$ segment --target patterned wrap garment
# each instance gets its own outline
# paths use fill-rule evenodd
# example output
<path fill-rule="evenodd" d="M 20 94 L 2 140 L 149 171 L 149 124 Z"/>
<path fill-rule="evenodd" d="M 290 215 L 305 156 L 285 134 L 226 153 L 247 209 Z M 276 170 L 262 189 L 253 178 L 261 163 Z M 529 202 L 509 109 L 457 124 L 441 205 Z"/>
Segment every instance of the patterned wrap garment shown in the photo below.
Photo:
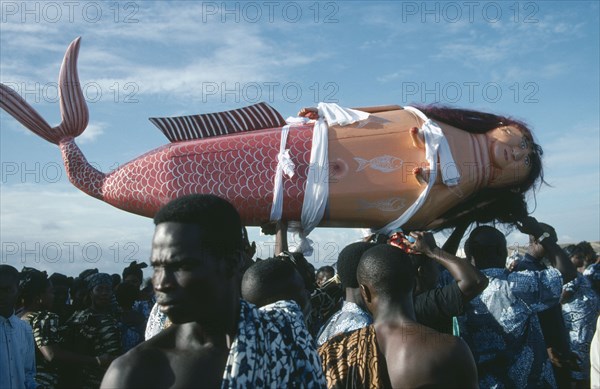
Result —
<path fill-rule="evenodd" d="M 335 336 L 321 346 L 318 350 L 326 380 L 328 388 L 382 388 L 390 386 L 383 377 L 387 377 L 384 358 L 379 356 L 375 330 L 373 324 L 355 331 Z"/>
<path fill-rule="evenodd" d="M 588 279 L 584 276 L 578 273 L 576 278 L 563 286 L 563 291 L 568 292 L 570 296 L 567 300 L 562 301 L 562 306 L 563 318 L 569 334 L 571 349 L 580 358 L 582 371 L 572 371 L 572 378 L 576 380 L 589 380 L 590 376 L 590 344 L 596 329 L 596 321 L 600 307 L 598 297 L 594 291 Z"/>
<path fill-rule="evenodd" d="M 117 322 L 111 314 L 97 313 L 89 308 L 84 310 L 75 312 L 71 318 L 61 328 L 61 333 L 64 337 L 68 348 L 73 351 L 90 356 L 99 356 L 105 354 L 117 356 L 121 354 L 121 334 Z M 81 387 L 86 388 L 98 388 L 107 369 L 103 367 L 91 367 L 86 366 L 81 369 Z"/>
<path fill-rule="evenodd" d="M 489 286 L 467 305 L 465 314 L 458 318 L 461 336 L 468 343 L 478 367 L 480 388 L 508 388 L 557 387 L 539 323 L 536 313 L 545 310 L 558 303 L 562 287 L 562 278 L 560 272 L 553 268 L 540 271 L 530 271 L 510 272 L 502 267 L 481 270 L 489 280 Z"/>
<path fill-rule="evenodd" d="M 281 301 L 259 308 L 241 299 L 240 318 L 237 335 L 231 347 L 223 377 L 222 388 L 325 388 L 325 382 L 313 339 L 307 330 L 299 307 L 294 301 Z"/>
<path fill-rule="evenodd" d="M 330 318 L 333 314 L 341 309 L 344 295 L 344 289 L 342 289 L 341 284 L 338 277 L 334 277 L 326 281 L 320 288 L 316 288 L 312 293 L 310 299 L 311 307 L 311 311 L 310 315 L 307 319 L 307 326 L 312 336 L 316 338 L 321 328 Z"/>
<path fill-rule="evenodd" d="M 336 312 L 322 328 L 318 337 L 317 344 L 320 346 L 337 334 L 351 332 L 369 325 L 373 322 L 371 315 L 354 303 L 345 301 L 340 311 Z"/>
<path fill-rule="evenodd" d="M 590 282 L 592 286 L 596 293 L 600 296 L 600 263 L 594 263 L 587 267 L 583 273 L 583 274 Z"/>
<path fill-rule="evenodd" d="M 59 333 L 59 315 L 46 311 L 26 313 L 21 319 L 29 323 L 32 328 L 36 347 L 36 374 L 35 379 L 39 388 L 53 388 L 58 385 L 59 375 L 59 371 L 57 366 L 48 362 L 41 353 L 40 348 L 46 346 L 50 346 L 60 344 L 63 340 Z"/>

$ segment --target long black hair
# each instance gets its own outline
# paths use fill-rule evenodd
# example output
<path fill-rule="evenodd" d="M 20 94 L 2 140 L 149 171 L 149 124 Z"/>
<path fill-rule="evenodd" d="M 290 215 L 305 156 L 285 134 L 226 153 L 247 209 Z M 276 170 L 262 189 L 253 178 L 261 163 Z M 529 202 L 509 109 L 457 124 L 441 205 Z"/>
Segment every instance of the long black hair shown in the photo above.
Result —
<path fill-rule="evenodd" d="M 528 210 L 526 196 L 529 192 L 534 193 L 544 182 L 542 160 L 543 151 L 540 145 L 535 142 L 532 132 L 525 123 L 510 117 L 477 111 L 453 108 L 439 105 L 430 105 L 426 106 L 414 106 L 434 121 L 439 121 L 470 133 L 483 134 L 498 127 L 511 126 L 515 127 L 522 131 L 527 140 L 531 144 L 530 163 L 531 169 L 525 180 L 513 186 L 502 188 L 487 188 L 480 190 L 474 194 L 466 201 L 454 207 L 441 216 L 442 221 L 435 229 L 440 230 L 456 226 L 465 222 L 476 222 L 485 223 L 495 221 L 511 224 L 528 215 Z"/>

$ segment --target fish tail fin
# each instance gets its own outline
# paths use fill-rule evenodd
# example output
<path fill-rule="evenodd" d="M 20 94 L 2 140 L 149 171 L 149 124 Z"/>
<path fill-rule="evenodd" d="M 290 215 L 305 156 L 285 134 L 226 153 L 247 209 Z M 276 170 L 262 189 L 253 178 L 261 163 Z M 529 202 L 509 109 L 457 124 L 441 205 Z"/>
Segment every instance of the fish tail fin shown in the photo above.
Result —
<path fill-rule="evenodd" d="M 362 158 L 356 157 L 354 157 L 354 159 L 359 165 L 356 171 L 357 172 L 364 170 L 369 164 L 370 161 Z"/>
<path fill-rule="evenodd" d="M 59 143 L 54 141 L 53 141 L 51 128 L 45 120 L 38 114 L 36 110 L 32 107 L 12 89 L 5 85 L 0 83 L 0 107 L 12 116 L 24 126 L 41 137 L 53 143 Z"/>
<path fill-rule="evenodd" d="M 80 135 L 86 129 L 89 119 L 88 108 L 81 88 L 77 71 L 77 59 L 81 38 L 77 37 L 69 46 L 64 57 L 59 76 L 59 87 L 61 122 L 58 126 L 51 128 L 35 109 L 13 90 L 4 84 L 0 84 L 0 107 L 12 116 L 24 126 L 39 136 L 52 143 L 57 144 L 63 139 Z"/>

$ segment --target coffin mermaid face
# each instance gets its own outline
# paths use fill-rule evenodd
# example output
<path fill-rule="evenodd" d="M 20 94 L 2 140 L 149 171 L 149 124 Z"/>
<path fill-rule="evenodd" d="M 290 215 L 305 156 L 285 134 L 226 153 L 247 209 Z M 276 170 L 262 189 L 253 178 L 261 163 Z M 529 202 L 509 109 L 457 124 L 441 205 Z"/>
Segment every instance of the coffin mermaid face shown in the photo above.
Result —
<path fill-rule="evenodd" d="M 529 134 L 525 134 L 521 129 L 513 126 L 505 126 L 489 131 L 486 135 L 489 150 L 490 162 L 492 170 L 492 178 L 489 187 L 512 186 L 521 182 L 527 177 L 531 170 L 531 159 L 530 154 L 533 152 Z"/>

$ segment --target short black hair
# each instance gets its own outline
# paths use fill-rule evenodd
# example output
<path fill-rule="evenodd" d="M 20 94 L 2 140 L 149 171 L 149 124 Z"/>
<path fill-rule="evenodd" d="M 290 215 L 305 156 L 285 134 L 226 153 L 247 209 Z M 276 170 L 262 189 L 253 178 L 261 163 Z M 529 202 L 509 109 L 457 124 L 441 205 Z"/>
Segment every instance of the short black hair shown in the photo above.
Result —
<path fill-rule="evenodd" d="M 322 272 L 323 273 L 327 273 L 331 275 L 333 277 L 335 274 L 335 269 L 331 266 L 327 265 L 321 267 L 317 270 L 317 274 Z"/>
<path fill-rule="evenodd" d="M 358 281 L 362 284 L 366 283 L 371 285 L 378 294 L 389 297 L 412 294 L 416 282 L 415 275 L 415 271 L 410 258 L 403 250 L 394 246 L 385 244 L 381 244 L 369 249 L 362 255 L 358 266 L 357 275 Z"/>
<path fill-rule="evenodd" d="M 134 303 L 139 297 L 139 290 L 133 285 L 129 283 L 122 283 L 117 285 L 115 291 L 115 296 L 118 303 L 120 307 L 127 309 L 131 309 Z"/>
<path fill-rule="evenodd" d="M 494 255 L 500 256 L 500 253 L 507 252 L 505 235 L 496 228 L 486 225 L 475 227 L 471 233 L 465 244 L 465 252 L 468 258 L 481 259 L 486 259 Z"/>
<path fill-rule="evenodd" d="M 19 284 L 20 299 L 25 306 L 28 306 L 42 295 L 46 290 L 50 284 L 50 281 L 45 271 L 40 271 L 36 269 L 24 266 L 19 276 L 20 279 Z"/>
<path fill-rule="evenodd" d="M 13 280 L 16 285 L 18 286 L 19 280 L 19 271 L 15 268 L 12 266 L 4 264 L 0 264 L 0 276 L 6 277 Z"/>
<path fill-rule="evenodd" d="M 588 256 L 594 259 L 598 256 L 594 249 L 592 245 L 587 241 L 581 241 L 576 245 L 578 250 L 585 256 Z"/>
<path fill-rule="evenodd" d="M 119 274 L 115 273 L 113 273 L 112 275 L 111 273 L 112 284 L 113 288 L 116 288 L 120 283 L 121 285 L 122 280 L 121 276 Z"/>
<path fill-rule="evenodd" d="M 281 300 L 287 300 L 292 299 L 293 293 L 290 287 L 290 281 L 297 271 L 292 263 L 278 258 L 269 258 L 264 260 L 258 261 L 248 268 L 242 279 L 241 293 L 244 299 L 258 306 L 263 306 Z"/>
<path fill-rule="evenodd" d="M 202 230 L 201 241 L 204 246 L 215 254 L 230 254 L 243 248 L 242 225 L 240 215 L 233 205 L 227 201 L 217 196 L 209 194 L 193 194 L 176 198 L 165 205 L 155 214 L 154 221 L 155 225 L 167 222 L 176 222 L 196 225 Z"/>
<path fill-rule="evenodd" d="M 63 274 L 54 272 L 49 278 L 55 287 L 60 286 L 64 286 L 68 288 L 70 288 L 73 283 L 73 277 L 68 277 Z"/>
<path fill-rule="evenodd" d="M 370 242 L 356 242 L 350 244 L 343 248 L 339 254 L 337 262 L 337 271 L 343 288 L 358 288 L 359 284 L 357 280 L 357 269 L 362 255 L 368 250 L 376 245 L 376 243 Z"/>
<path fill-rule="evenodd" d="M 577 247 L 575 244 L 571 244 L 563 248 L 563 250 L 567 255 L 568 257 L 572 257 L 580 253 L 579 252 L 577 249 Z"/>
<path fill-rule="evenodd" d="M 312 293 L 315 289 L 315 271 L 313 266 L 309 263 L 301 252 L 294 252 L 284 251 L 275 257 L 276 258 L 288 262 L 293 265 L 300 275 L 305 283 L 305 287 L 308 291 Z"/>

